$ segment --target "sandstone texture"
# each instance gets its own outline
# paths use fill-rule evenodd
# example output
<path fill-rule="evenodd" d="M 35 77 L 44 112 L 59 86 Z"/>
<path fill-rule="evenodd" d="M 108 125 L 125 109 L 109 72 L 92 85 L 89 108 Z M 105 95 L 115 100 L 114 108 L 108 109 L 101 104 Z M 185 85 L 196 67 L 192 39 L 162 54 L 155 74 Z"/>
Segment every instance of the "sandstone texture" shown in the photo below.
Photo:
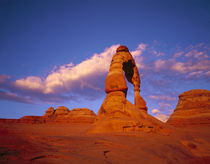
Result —
<path fill-rule="evenodd" d="M 116 54 L 113 56 L 109 71 L 105 81 L 105 91 L 107 94 L 105 99 L 101 106 L 99 111 L 97 115 L 96 121 L 93 127 L 89 132 L 92 133 L 101 133 L 122 132 L 138 131 L 153 132 L 160 132 L 167 133 L 166 126 L 160 121 L 147 114 L 147 110 L 146 103 L 139 93 L 140 91 L 140 80 L 139 73 L 134 60 L 127 47 L 121 45 L 117 50 Z M 134 89 L 135 95 L 134 99 L 135 101 L 135 105 L 128 101 L 126 97 L 128 87 L 127 87 L 125 78 L 134 85 Z M 124 78 L 124 74 L 125 72 L 125 76 Z"/>
<path fill-rule="evenodd" d="M 188 125 L 203 124 L 210 124 L 210 92 L 209 90 L 195 89 L 183 93 L 180 95 L 179 96 L 179 100 L 175 110 L 167 122 L 167 124 L 173 125 L 176 126 Z"/>
<path fill-rule="evenodd" d="M 40 164 L 103 164 L 107 163 L 118 164 L 210 164 L 210 126 L 193 126 L 186 128 L 178 128 L 172 127 L 172 133 L 167 136 L 158 134 L 137 132 L 100 134 L 87 134 L 88 129 L 93 125 L 91 124 L 71 124 L 69 125 L 60 123 L 44 124 L 34 124 L 12 123 L 0 122 L 0 164 L 27 164 L 31 163 Z"/>

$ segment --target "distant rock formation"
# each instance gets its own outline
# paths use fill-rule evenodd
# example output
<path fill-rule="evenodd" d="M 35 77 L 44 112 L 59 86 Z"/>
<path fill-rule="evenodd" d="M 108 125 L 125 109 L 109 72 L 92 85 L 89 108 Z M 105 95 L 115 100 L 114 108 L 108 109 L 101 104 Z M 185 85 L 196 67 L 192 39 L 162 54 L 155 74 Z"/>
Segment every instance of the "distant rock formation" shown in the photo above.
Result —
<path fill-rule="evenodd" d="M 45 118 L 47 118 L 51 119 L 53 116 L 55 111 L 53 107 L 49 107 L 46 111 L 46 113 L 44 115 Z"/>
<path fill-rule="evenodd" d="M 56 123 L 54 122 L 61 123 L 92 123 L 95 121 L 96 115 L 92 110 L 85 108 L 78 108 L 70 110 L 67 107 L 61 106 L 57 108 L 56 109 L 55 111 L 53 107 L 48 108 L 43 116 L 26 116 L 19 118 L 21 119 L 16 120 L 17 123 L 29 123 L 33 124 L 40 123 Z M 3 119 L 2 123 L 4 121 Z"/>
<path fill-rule="evenodd" d="M 96 118 L 96 114 L 91 110 L 86 108 L 74 108 L 76 109 L 72 109 L 68 115 L 68 117 L 67 115 L 69 121 L 73 123 L 92 123 L 94 122 Z"/>
<path fill-rule="evenodd" d="M 167 124 L 173 125 L 176 126 L 188 125 L 203 124 L 210 124 L 210 92 L 209 90 L 195 89 L 183 93 L 180 95 L 179 96 L 179 100 L 175 110 L 167 122 Z"/>
<path fill-rule="evenodd" d="M 17 120 L 17 123 L 23 123 L 32 124 L 45 123 L 45 119 L 41 116 L 23 116 L 25 117 L 21 117 L 21 118 Z"/>
<path fill-rule="evenodd" d="M 140 79 L 138 69 L 133 58 L 128 49 L 128 48 L 124 46 L 120 46 L 117 50 L 113 57 L 108 74 L 105 81 L 105 91 L 107 94 L 105 99 L 101 106 L 99 111 L 97 115 L 96 122 L 95 121 L 94 126 L 90 131 L 90 133 L 118 132 L 137 131 L 147 131 L 145 132 L 163 131 L 165 130 L 164 125 L 162 122 L 147 114 L 147 110 L 146 103 L 139 93 L 140 91 Z M 135 99 L 135 105 L 128 101 L 126 97 L 128 87 L 127 87 L 125 78 L 134 85 Z M 124 74 L 125 72 L 125 76 L 124 78 Z"/>

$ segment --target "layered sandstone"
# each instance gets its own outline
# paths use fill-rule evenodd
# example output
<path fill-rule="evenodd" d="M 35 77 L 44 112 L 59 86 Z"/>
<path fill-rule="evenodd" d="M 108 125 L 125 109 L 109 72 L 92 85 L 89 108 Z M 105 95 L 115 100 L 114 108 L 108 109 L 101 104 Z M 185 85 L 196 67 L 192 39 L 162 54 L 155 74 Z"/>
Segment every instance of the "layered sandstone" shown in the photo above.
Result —
<path fill-rule="evenodd" d="M 175 110 L 167 122 L 167 124 L 173 125 L 176 126 L 186 125 L 205 124 L 210 124 L 210 92 L 209 90 L 195 89 L 183 93 L 180 95 L 179 96 L 179 100 Z"/>
<path fill-rule="evenodd" d="M 113 57 L 108 74 L 105 81 L 105 91 L 107 94 L 105 99 L 101 106 L 99 111 L 97 115 L 96 121 L 93 127 L 90 131 L 92 133 L 99 133 L 120 132 L 140 131 L 151 132 L 164 132 L 166 128 L 164 124 L 160 121 L 147 114 L 147 110 L 146 103 L 140 95 L 140 78 L 138 70 L 134 60 L 127 47 L 121 45 L 117 50 Z M 135 94 L 134 98 L 135 102 L 135 105 L 128 101 L 126 97 L 128 86 L 127 88 L 125 77 L 131 83 L 133 84 Z"/>

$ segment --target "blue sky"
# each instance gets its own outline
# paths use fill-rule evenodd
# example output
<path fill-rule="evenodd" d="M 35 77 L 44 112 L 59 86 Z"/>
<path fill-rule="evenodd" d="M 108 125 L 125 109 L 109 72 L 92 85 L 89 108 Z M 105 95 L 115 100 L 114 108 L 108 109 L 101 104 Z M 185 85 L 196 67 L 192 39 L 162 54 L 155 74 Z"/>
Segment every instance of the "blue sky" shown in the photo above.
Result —
<path fill-rule="evenodd" d="M 25 115 L 43 115 L 46 109 L 51 106 L 55 107 L 63 105 L 70 109 L 78 107 L 87 107 L 97 112 L 105 97 L 104 82 L 108 71 L 111 58 L 115 51 L 117 46 L 124 44 L 129 48 L 136 60 L 141 76 L 141 93 L 147 103 L 150 114 L 163 119 L 170 115 L 177 103 L 179 94 L 190 89 L 210 89 L 210 63 L 209 59 L 210 49 L 210 2 L 206 0 L 179 0 L 175 1 L 169 0 L 115 0 L 97 1 L 89 0 L 85 1 L 75 0 L 0 0 L 0 103 L 1 107 L 0 118 L 18 118 Z M 133 103 L 133 86 L 129 84 L 128 99 Z"/>

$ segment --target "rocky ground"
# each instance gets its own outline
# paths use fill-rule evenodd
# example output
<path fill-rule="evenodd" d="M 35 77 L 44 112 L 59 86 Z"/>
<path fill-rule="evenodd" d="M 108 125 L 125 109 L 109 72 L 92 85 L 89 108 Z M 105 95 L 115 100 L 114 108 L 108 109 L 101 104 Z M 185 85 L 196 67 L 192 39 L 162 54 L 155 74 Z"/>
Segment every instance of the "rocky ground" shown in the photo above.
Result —
<path fill-rule="evenodd" d="M 45 123 L 39 124 L 21 123 L 17 123 L 1 121 L 0 124 L 0 163 L 74 163 L 84 163 L 99 163 L 97 164 L 106 163 L 121 164 L 126 163 L 130 164 L 135 163 L 184 163 L 210 163 L 210 125 L 198 125 L 179 127 L 170 127 L 171 133 L 166 135 L 152 132 L 151 133 L 141 132 L 118 133 L 102 134 L 91 134 L 87 133 L 92 125 L 90 124 Z"/>
<path fill-rule="evenodd" d="M 52 107 L 48 108 L 43 116 L 25 116 L 19 119 L 0 119 L 0 163 L 49 163 L 64 164 L 62 163 L 81 164 L 100 164 L 104 163 L 113 164 L 147 164 L 149 163 L 162 164 L 166 163 L 171 164 L 210 164 L 210 106 L 209 102 L 210 94 L 209 90 L 193 90 L 182 93 L 179 97 L 179 101 L 176 108 L 166 124 L 154 118 L 145 111 L 138 108 L 133 104 L 127 101 L 124 94 L 116 92 L 108 94 L 97 115 L 89 109 L 85 108 L 78 108 L 70 110 L 62 106 L 55 109 Z"/>

